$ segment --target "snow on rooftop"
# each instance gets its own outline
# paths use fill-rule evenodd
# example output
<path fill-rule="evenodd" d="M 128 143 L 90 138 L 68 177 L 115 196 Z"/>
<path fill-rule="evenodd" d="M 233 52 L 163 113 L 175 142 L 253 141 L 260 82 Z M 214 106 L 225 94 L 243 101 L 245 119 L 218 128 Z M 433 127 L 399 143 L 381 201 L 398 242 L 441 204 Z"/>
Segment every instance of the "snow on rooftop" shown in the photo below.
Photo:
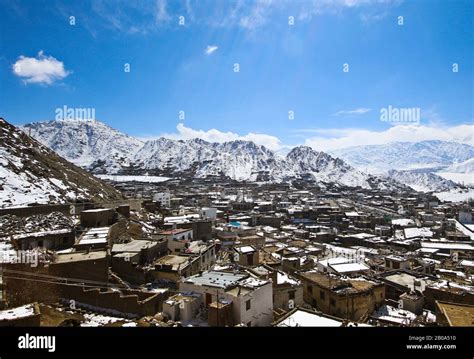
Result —
<path fill-rule="evenodd" d="M 301 283 L 301 282 L 291 277 L 287 274 L 284 272 L 277 271 L 277 284 L 283 284 L 287 283 L 293 285 L 300 285 Z"/>
<path fill-rule="evenodd" d="M 244 254 L 251 253 L 255 252 L 255 249 L 253 247 L 249 246 L 244 246 L 240 247 L 235 248 L 242 253 Z"/>
<path fill-rule="evenodd" d="M 420 228 L 405 228 L 404 231 L 405 238 L 408 239 L 418 237 L 432 237 L 433 233 L 430 228 L 424 227 Z"/>
<path fill-rule="evenodd" d="M 401 219 L 392 219 L 391 224 L 394 225 L 405 227 L 408 226 L 415 225 L 415 224 L 414 220 L 410 219 L 403 218 Z"/>
<path fill-rule="evenodd" d="M 342 322 L 335 319 L 328 318 L 317 313 L 311 313 L 306 311 L 300 310 L 296 310 L 296 311 L 276 325 L 279 327 L 340 327 L 342 324 Z"/>
<path fill-rule="evenodd" d="M 360 263 L 344 263 L 340 264 L 336 264 L 331 266 L 334 270 L 340 273 L 347 273 L 361 271 L 365 271 L 369 270 L 369 267 L 364 264 Z"/>
<path fill-rule="evenodd" d="M 383 305 L 371 315 L 373 318 L 387 322 L 407 325 L 416 318 L 415 314 L 408 311 L 387 305 Z"/>
<path fill-rule="evenodd" d="M 108 316 L 97 314 L 92 314 L 86 313 L 88 314 L 84 314 L 85 322 L 81 323 L 81 327 L 98 327 L 117 322 L 134 323 L 131 321 L 123 318 Z"/>

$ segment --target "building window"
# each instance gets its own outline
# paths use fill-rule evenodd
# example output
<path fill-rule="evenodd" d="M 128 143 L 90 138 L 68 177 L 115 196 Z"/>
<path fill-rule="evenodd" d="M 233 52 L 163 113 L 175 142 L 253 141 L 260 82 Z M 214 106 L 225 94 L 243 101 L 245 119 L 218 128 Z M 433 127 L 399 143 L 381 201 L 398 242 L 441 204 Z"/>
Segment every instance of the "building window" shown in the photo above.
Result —
<path fill-rule="evenodd" d="M 246 301 L 246 309 L 247 311 L 251 309 L 251 301 L 250 299 Z"/>
<path fill-rule="evenodd" d="M 287 294 L 289 295 L 289 299 L 291 300 L 295 299 L 295 291 L 291 291 Z"/>
<path fill-rule="evenodd" d="M 325 293 L 322 291 L 320 291 L 320 299 L 325 300 Z"/>
<path fill-rule="evenodd" d="M 331 306 L 335 306 L 336 304 L 335 300 L 332 298 L 330 300 L 330 304 Z"/>
<path fill-rule="evenodd" d="M 313 292 L 313 287 L 309 285 L 307 286 L 307 290 L 311 295 Z"/>

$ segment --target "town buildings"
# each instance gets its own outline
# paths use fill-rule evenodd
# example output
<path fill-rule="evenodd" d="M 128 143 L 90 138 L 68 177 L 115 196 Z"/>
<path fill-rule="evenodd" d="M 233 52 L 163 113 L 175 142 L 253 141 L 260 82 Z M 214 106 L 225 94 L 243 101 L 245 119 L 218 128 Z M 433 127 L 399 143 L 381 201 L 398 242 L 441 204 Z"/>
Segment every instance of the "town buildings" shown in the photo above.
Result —
<path fill-rule="evenodd" d="M 33 316 L 23 319 L 36 325 L 42 308 L 75 303 L 71 311 L 86 310 L 97 315 L 113 314 L 127 321 L 147 320 L 150 325 L 169 326 L 402 326 L 442 326 L 471 325 L 470 317 L 474 303 L 473 269 L 474 265 L 474 228 L 472 224 L 472 203 L 441 203 L 419 193 L 394 193 L 361 189 L 357 191 L 340 188 L 336 191 L 312 187 L 298 188 L 282 185 L 225 183 L 201 180 L 182 186 L 179 182 L 142 188 L 142 201 L 130 200 L 80 208 L 72 214 L 51 212 L 32 215 L 30 209 L 20 218 L 37 224 L 14 226 L 21 220 L 13 214 L 0 216 L 3 231 L 0 236 L 0 249 L 3 257 L 0 287 L 0 309 L 14 310 L 38 303 Z M 18 259 L 26 253 L 37 256 L 37 267 Z"/>

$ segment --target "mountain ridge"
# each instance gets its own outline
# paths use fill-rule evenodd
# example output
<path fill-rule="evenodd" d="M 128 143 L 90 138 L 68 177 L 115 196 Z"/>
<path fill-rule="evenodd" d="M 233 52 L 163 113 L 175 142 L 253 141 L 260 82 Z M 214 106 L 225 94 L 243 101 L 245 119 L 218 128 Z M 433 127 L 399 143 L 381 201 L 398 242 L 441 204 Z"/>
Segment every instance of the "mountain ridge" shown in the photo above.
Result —
<path fill-rule="evenodd" d="M 317 151 L 307 146 L 295 146 L 284 156 L 254 142 L 240 139 L 226 142 L 211 142 L 198 138 L 183 140 L 176 140 L 164 137 L 146 141 L 141 141 L 118 131 L 98 121 L 79 122 L 75 119 L 61 122 L 52 121 L 27 124 L 22 128 L 40 141 L 60 154 L 95 174 L 142 174 L 149 173 L 168 176 L 183 175 L 201 178 L 211 176 L 224 177 L 240 181 L 282 182 L 296 180 L 312 181 L 324 187 L 330 184 L 341 186 L 386 189 L 397 189 L 404 180 L 396 181 L 387 173 L 382 176 L 365 173 L 345 160 L 322 151 Z M 436 187 L 434 176 L 431 184 Z"/>

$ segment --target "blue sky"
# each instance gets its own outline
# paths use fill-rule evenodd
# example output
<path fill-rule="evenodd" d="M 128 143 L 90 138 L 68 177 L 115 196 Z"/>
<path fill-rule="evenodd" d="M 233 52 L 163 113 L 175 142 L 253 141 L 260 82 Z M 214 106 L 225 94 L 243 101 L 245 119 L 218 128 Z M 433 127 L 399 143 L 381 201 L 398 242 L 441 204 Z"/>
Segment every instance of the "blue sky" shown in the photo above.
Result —
<path fill-rule="evenodd" d="M 222 0 L 193 1 L 161 0 L 133 1 L 28 1 L 0 0 L 0 115 L 15 124 L 54 119 L 56 108 L 94 108 L 97 119 L 130 135 L 146 138 L 162 135 L 177 138 L 199 137 L 219 141 L 237 138 L 251 139 L 275 149 L 288 145 L 303 144 L 326 150 L 358 144 L 383 143 L 398 140 L 444 139 L 473 144 L 473 1 L 411 0 L 226 1 Z M 390 105 L 397 108 L 421 108 L 420 125 L 403 126 L 380 121 L 380 110 Z M 184 111 L 186 119 L 180 120 L 179 111 Z M 126 63 L 130 64 L 130 72 L 123 71 Z M 185 26 L 179 24 L 180 16 L 184 16 Z M 240 67 L 240 72 L 233 72 L 236 62 Z M 345 63 L 349 65 L 349 72 L 342 71 Z M 294 17 L 294 25 L 289 25 L 289 16 Z M 458 72 L 453 72 L 453 63 L 458 64 Z M 22 72 L 15 69 L 15 64 L 21 65 Z M 289 111 L 293 111 L 294 119 L 289 119 Z M 69 23 L 74 15 L 75 25 Z"/>

